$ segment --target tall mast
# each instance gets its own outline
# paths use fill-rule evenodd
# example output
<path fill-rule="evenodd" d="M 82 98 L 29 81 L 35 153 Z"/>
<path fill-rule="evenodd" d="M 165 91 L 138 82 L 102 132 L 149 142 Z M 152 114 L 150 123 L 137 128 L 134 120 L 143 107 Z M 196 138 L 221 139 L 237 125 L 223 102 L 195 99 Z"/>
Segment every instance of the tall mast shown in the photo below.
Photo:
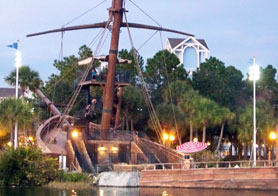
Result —
<path fill-rule="evenodd" d="M 109 53 L 108 68 L 108 73 L 103 98 L 103 107 L 101 123 L 101 139 L 105 140 L 106 138 L 107 140 L 107 134 L 110 128 L 113 103 L 114 89 L 114 83 L 115 75 L 116 63 L 118 51 L 119 37 L 120 33 L 120 29 L 122 21 L 123 9 L 123 0 L 113 0 L 111 8 L 109 10 L 111 19 L 113 19 L 112 35 Z"/>

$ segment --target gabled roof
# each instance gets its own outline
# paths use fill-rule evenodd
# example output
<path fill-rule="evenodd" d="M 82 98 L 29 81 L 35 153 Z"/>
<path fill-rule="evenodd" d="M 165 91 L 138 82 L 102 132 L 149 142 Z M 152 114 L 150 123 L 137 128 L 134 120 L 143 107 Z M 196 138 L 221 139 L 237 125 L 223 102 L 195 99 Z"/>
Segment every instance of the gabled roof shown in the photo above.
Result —
<path fill-rule="evenodd" d="M 186 39 L 176 38 L 168 38 L 170 45 L 172 49 L 176 47 L 178 45 Z M 209 50 L 209 49 L 205 40 L 203 39 L 198 39 L 196 40 L 206 48 Z"/>
<path fill-rule="evenodd" d="M 15 88 L 0 88 L 0 97 L 4 98 L 9 97 L 15 97 L 16 93 L 15 92 Z M 20 90 L 19 91 L 19 96 L 22 94 Z"/>
<path fill-rule="evenodd" d="M 205 40 L 203 39 L 197 39 L 197 41 L 201 43 L 203 46 L 209 50 L 209 49 Z"/>

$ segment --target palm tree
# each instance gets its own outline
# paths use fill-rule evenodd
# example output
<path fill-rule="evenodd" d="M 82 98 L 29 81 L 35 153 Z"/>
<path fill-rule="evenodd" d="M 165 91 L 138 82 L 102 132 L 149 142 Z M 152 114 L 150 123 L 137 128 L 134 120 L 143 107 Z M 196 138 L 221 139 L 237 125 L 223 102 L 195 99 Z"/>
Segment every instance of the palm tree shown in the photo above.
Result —
<path fill-rule="evenodd" d="M 19 129 L 23 129 L 22 128 L 30 125 L 32 117 L 33 117 L 32 106 L 28 102 L 17 99 L 11 98 L 7 98 L 0 103 L 0 124 L 2 129 L 7 132 L 10 133 L 13 131 L 15 122 L 18 122 Z M 13 139 L 11 136 L 11 140 L 13 143 Z"/>
<path fill-rule="evenodd" d="M 228 108 L 222 107 L 218 109 L 217 115 L 218 121 L 222 122 L 221 123 L 221 127 L 220 134 L 217 147 L 215 151 L 216 155 L 217 154 L 220 148 L 220 145 L 223 137 L 224 127 L 226 123 L 234 118 L 235 114 L 231 112 L 230 111 Z"/>
<path fill-rule="evenodd" d="M 251 105 L 242 110 L 241 112 L 238 118 L 239 118 L 239 127 L 238 138 L 240 142 L 244 145 L 244 154 L 246 160 L 247 158 L 247 148 L 249 144 L 251 144 L 252 139 L 253 135 L 253 109 Z"/>
<path fill-rule="evenodd" d="M 197 124 L 196 120 L 197 118 L 197 106 L 200 98 L 201 98 L 197 91 L 194 91 L 193 89 L 183 94 L 179 100 L 178 104 L 180 112 L 185 116 L 189 116 L 188 117 L 186 120 L 189 125 L 190 133 L 190 141 L 193 141 L 193 128 L 195 124 Z"/>
<path fill-rule="evenodd" d="M 55 107 L 52 103 L 39 89 L 39 88 L 42 83 L 42 81 L 39 76 L 39 73 L 33 70 L 31 70 L 29 66 L 23 66 L 19 68 L 19 85 L 21 89 L 22 93 L 24 93 L 27 88 L 28 88 L 35 93 L 47 104 L 51 111 L 54 115 L 61 115 L 60 111 Z M 5 81 L 14 86 L 16 81 L 16 71 L 12 71 L 5 79 Z"/>
<path fill-rule="evenodd" d="M 202 129 L 203 133 L 202 142 L 205 142 L 206 140 L 206 129 L 209 123 L 212 125 L 215 123 L 214 117 L 216 116 L 218 108 L 218 105 L 213 101 L 209 99 L 205 98 L 200 98 L 198 103 L 196 107 L 197 107 L 196 112 L 198 121 L 201 122 L 202 125 Z"/>
<path fill-rule="evenodd" d="M 40 84 L 41 84 L 41 80 L 39 76 L 38 72 L 31 70 L 29 66 L 23 66 L 19 68 L 19 78 L 18 76 L 19 81 L 18 82 L 20 86 L 23 96 L 24 94 L 28 87 L 31 91 L 32 90 L 39 88 Z M 13 70 L 5 79 L 5 81 L 11 85 L 15 86 L 16 84 L 16 70 Z"/>

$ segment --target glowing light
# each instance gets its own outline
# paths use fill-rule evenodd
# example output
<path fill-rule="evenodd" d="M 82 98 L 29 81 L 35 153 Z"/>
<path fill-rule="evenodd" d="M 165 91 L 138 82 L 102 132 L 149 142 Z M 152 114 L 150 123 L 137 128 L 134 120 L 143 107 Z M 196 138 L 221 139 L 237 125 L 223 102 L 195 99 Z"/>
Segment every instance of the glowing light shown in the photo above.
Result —
<path fill-rule="evenodd" d="M 20 66 L 21 68 L 22 63 L 21 52 L 17 50 L 16 52 L 15 65 L 15 66 L 19 68 Z"/>
<path fill-rule="evenodd" d="M 112 146 L 112 151 L 115 152 L 119 151 L 118 150 L 118 147 L 114 146 L 113 148 Z"/>
<path fill-rule="evenodd" d="M 269 137 L 271 140 L 275 140 L 276 138 L 277 137 L 275 132 L 270 132 Z"/>
<path fill-rule="evenodd" d="M 13 143 L 9 142 L 6 144 L 10 147 L 13 145 L 11 144 Z"/>
<path fill-rule="evenodd" d="M 98 149 L 98 151 L 103 151 L 101 152 L 105 151 L 105 147 L 104 146 L 100 146 Z"/>
<path fill-rule="evenodd" d="M 249 70 L 249 79 L 252 80 L 258 80 L 260 77 L 260 69 L 258 65 L 254 65 L 250 67 Z"/>
<path fill-rule="evenodd" d="M 29 136 L 28 139 L 29 141 L 33 142 L 34 140 L 35 139 L 31 136 Z"/>
<path fill-rule="evenodd" d="M 208 140 L 207 145 L 208 146 L 212 145 L 211 144 Z"/>
<path fill-rule="evenodd" d="M 163 140 L 168 140 L 169 139 L 169 135 L 166 133 L 164 133 L 163 136 Z"/>
<path fill-rule="evenodd" d="M 174 135 L 170 135 L 170 139 L 169 137 L 170 141 L 174 141 L 175 140 L 175 136 Z"/>
<path fill-rule="evenodd" d="M 194 142 L 198 142 L 198 138 L 194 138 L 193 141 Z"/>
<path fill-rule="evenodd" d="M 77 138 L 79 134 L 78 135 L 78 131 L 75 129 L 74 129 L 71 134 L 73 138 Z"/>

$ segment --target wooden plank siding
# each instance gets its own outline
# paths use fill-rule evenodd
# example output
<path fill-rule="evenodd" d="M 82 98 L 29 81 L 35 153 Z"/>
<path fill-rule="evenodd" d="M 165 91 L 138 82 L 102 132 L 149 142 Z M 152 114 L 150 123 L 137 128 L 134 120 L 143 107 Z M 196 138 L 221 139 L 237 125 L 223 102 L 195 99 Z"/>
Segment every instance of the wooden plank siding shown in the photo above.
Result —
<path fill-rule="evenodd" d="M 276 167 L 274 168 L 228 168 L 214 169 L 182 170 L 145 170 L 141 171 L 140 186 L 145 187 L 172 187 L 195 188 L 215 188 L 238 189 L 267 189 L 278 190 L 278 168 Z"/>

